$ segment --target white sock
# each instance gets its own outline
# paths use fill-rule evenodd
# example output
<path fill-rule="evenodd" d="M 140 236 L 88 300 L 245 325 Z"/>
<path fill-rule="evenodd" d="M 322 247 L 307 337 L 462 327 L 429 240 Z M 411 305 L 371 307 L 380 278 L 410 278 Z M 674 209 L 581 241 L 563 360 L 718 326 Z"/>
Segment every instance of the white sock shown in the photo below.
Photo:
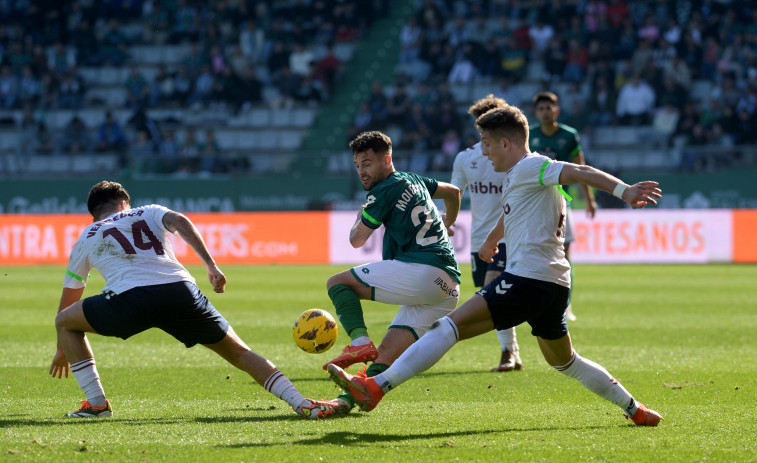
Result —
<path fill-rule="evenodd" d="M 100 382 L 94 358 L 90 358 L 70 365 L 70 368 L 74 375 L 80 387 L 83 391 L 88 402 L 92 405 L 96 407 L 104 406 L 106 404 L 104 391 Z"/>
<path fill-rule="evenodd" d="M 351 345 L 354 346 L 368 345 L 371 341 L 370 337 L 366 336 L 361 336 L 351 341 Z"/>
<path fill-rule="evenodd" d="M 517 344 L 515 328 L 510 328 L 503 330 L 497 330 L 497 334 L 501 347 L 502 351 L 508 350 L 514 353 L 518 353 L 519 349 Z"/>
<path fill-rule="evenodd" d="M 289 403 L 292 408 L 299 413 L 301 407 L 310 403 L 301 394 L 284 374 L 278 370 L 271 374 L 264 384 L 265 389 L 277 397 Z"/>
<path fill-rule="evenodd" d="M 412 345 L 384 372 L 373 377 L 377 384 L 386 392 L 398 386 L 413 376 L 426 370 L 436 363 L 455 345 L 459 337 L 457 326 L 450 318 L 445 316 L 434 322 L 428 332 Z"/>
<path fill-rule="evenodd" d="M 638 407 L 637 403 L 627 390 L 615 379 L 614 379 L 604 367 L 588 359 L 582 358 L 574 351 L 571 361 L 562 366 L 554 366 L 555 369 L 568 376 L 576 379 L 592 392 L 622 408 L 629 417 L 635 413 Z"/>

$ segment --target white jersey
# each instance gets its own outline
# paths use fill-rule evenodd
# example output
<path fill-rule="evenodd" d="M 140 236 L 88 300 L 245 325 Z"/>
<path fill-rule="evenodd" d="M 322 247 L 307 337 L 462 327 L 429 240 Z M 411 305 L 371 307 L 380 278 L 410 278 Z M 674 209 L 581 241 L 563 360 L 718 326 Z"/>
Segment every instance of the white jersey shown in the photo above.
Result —
<path fill-rule="evenodd" d="M 171 244 L 167 237 L 168 231 L 163 224 L 162 218 L 170 210 L 160 205 L 148 205 L 115 213 L 87 227 L 82 233 L 72 249 L 63 287 L 72 288 L 82 288 L 86 286 L 90 269 L 95 267 L 107 282 L 102 291 L 118 294 L 136 287 L 186 281 L 195 283 L 194 279 L 175 257 Z"/>
<path fill-rule="evenodd" d="M 502 212 L 500 205 L 503 184 L 506 174 L 494 171 L 491 161 L 482 154 L 480 142 L 459 153 L 456 157 L 454 162 L 451 183 L 456 186 L 463 192 L 468 188 L 470 196 L 471 210 L 471 252 L 476 253 L 498 220 Z"/>
<path fill-rule="evenodd" d="M 570 288 L 570 266 L 565 256 L 564 245 L 566 201 L 558 189 L 560 172 L 566 163 L 553 160 L 537 153 L 528 153 L 514 166 L 507 172 L 502 199 L 502 205 L 504 209 L 504 219 L 505 241 L 507 245 L 507 263 L 505 271 L 520 276 L 554 283 Z"/>

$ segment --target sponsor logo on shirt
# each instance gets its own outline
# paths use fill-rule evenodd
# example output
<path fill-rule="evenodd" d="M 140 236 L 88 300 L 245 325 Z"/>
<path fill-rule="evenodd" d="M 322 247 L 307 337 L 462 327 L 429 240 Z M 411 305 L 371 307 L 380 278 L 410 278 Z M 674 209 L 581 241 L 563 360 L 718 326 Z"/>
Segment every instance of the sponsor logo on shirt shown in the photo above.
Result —
<path fill-rule="evenodd" d="M 493 182 L 488 182 L 488 184 L 479 181 L 472 184 L 469 187 L 471 193 L 482 194 L 496 194 L 501 195 L 502 191 L 502 186 L 497 184 Z"/>
<path fill-rule="evenodd" d="M 511 209 L 510 208 L 509 203 L 506 203 L 503 209 L 504 209 L 505 216 L 506 215 L 508 215 Z"/>
<path fill-rule="evenodd" d="M 440 287 L 442 291 L 446 293 L 449 296 L 454 297 L 458 297 L 459 294 L 457 286 L 451 286 L 445 281 L 439 277 L 433 282 Z"/>

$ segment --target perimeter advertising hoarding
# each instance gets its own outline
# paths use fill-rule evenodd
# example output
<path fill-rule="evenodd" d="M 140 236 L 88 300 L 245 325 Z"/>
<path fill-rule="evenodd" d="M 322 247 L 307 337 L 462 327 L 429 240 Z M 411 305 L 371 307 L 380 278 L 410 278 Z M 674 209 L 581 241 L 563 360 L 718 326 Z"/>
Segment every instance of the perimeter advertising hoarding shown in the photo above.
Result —
<path fill-rule="evenodd" d="M 733 212 L 729 210 L 599 210 L 593 220 L 588 219 L 583 211 L 577 210 L 573 211 L 576 239 L 571 248 L 572 261 L 576 263 L 687 263 L 730 262 L 734 260 L 733 237 Z M 380 260 L 383 233 L 378 229 L 363 248 L 353 249 L 349 243 L 349 231 L 356 218 L 355 213 L 331 212 L 330 262 L 341 264 L 352 264 Z M 451 238 L 460 264 L 470 262 L 470 211 L 461 211 L 454 227 L 455 235 Z M 748 217 L 757 216 L 757 212 L 750 211 L 741 220 L 746 226 Z M 756 252 L 752 260 L 757 261 Z"/>
<path fill-rule="evenodd" d="M 574 211 L 576 238 L 571 253 L 575 263 L 666 263 L 757 262 L 757 247 L 753 243 L 753 235 L 757 225 L 757 210 L 625 210 L 600 210 L 594 220 L 589 220 L 583 211 Z M 355 249 L 349 244 L 349 232 L 356 218 L 356 212 L 314 212 L 190 213 L 189 217 L 194 221 L 219 264 L 328 264 L 353 265 L 381 259 L 382 229 L 377 230 L 363 248 Z M 88 214 L 0 214 L 0 266 L 42 264 L 65 264 L 71 247 L 91 219 Z M 461 210 L 452 241 L 461 264 L 469 263 L 470 212 Z M 179 238 L 171 236 L 175 251 L 181 261 L 188 264 L 198 264 L 199 260 L 191 249 Z"/>

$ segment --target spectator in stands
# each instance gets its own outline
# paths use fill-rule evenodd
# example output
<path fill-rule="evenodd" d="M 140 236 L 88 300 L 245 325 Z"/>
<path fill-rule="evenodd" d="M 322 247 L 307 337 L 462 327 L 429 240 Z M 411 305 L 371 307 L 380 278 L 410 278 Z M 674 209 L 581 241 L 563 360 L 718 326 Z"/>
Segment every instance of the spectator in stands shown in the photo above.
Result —
<path fill-rule="evenodd" d="M 101 152 L 108 152 L 112 151 L 121 152 L 125 151 L 128 147 L 128 143 L 121 127 L 114 117 L 110 110 L 105 113 L 105 119 L 100 125 L 98 129 L 96 144 L 96 151 Z"/>
<path fill-rule="evenodd" d="M 43 121 L 39 121 L 37 124 L 37 131 L 35 135 L 36 144 L 35 149 L 36 154 L 54 154 L 55 148 L 52 134 L 49 130 L 47 124 Z"/>
<path fill-rule="evenodd" d="M 126 36 L 121 32 L 118 20 L 114 19 L 110 19 L 107 30 L 102 38 L 101 45 L 99 49 L 98 62 L 103 64 L 107 64 L 115 66 L 122 66 L 129 56 L 127 48 L 128 40 Z"/>
<path fill-rule="evenodd" d="M 174 80 L 174 92 L 170 99 L 173 101 L 177 101 L 179 105 L 184 106 L 188 104 L 193 90 L 193 81 L 186 65 L 180 65 Z"/>
<path fill-rule="evenodd" d="M 651 87 L 636 74 L 630 81 L 621 88 L 616 105 L 616 114 L 621 124 L 632 125 L 647 125 L 650 123 L 652 111 L 654 109 L 655 95 Z"/>
<path fill-rule="evenodd" d="M 445 132 L 442 138 L 440 149 L 433 157 L 431 161 L 431 170 L 438 172 L 447 172 L 451 169 L 455 156 L 460 152 L 462 144 L 459 133 L 457 131 L 450 129 Z"/>
<path fill-rule="evenodd" d="M 65 47 L 62 42 L 58 41 L 53 46 L 48 52 L 48 69 L 58 74 L 63 74 L 70 68 L 77 65 L 75 52 L 73 49 Z"/>
<path fill-rule="evenodd" d="M 65 153 L 85 153 L 90 151 L 90 138 L 88 129 L 82 119 L 75 115 L 67 124 L 64 129 L 61 145 L 62 151 Z"/>
<path fill-rule="evenodd" d="M 206 175 L 225 170 L 223 164 L 220 154 L 221 148 L 215 136 L 215 132 L 211 127 L 205 130 L 205 138 L 204 143 L 200 145 L 200 153 L 199 172 Z"/>
<path fill-rule="evenodd" d="M 150 107 L 155 107 L 157 106 L 171 103 L 175 88 L 173 76 L 169 73 L 165 65 L 161 63 L 153 80 L 149 85 L 148 96 L 148 102 Z"/>
<path fill-rule="evenodd" d="M 667 101 L 662 108 L 655 111 L 652 123 L 652 134 L 650 142 L 652 145 L 667 148 L 669 145 L 671 137 L 675 131 L 680 117 L 679 110 L 673 105 L 671 101 Z"/>
<path fill-rule="evenodd" d="M 428 149 L 430 144 L 432 132 L 431 127 L 431 121 L 427 114 L 423 109 L 422 105 L 417 103 L 415 104 L 411 104 L 410 111 L 405 116 L 405 120 L 402 126 L 403 130 L 409 132 L 418 134 L 417 142 L 422 143 L 423 149 Z"/>
<path fill-rule="evenodd" d="M 163 137 L 158 146 L 157 153 L 158 161 L 156 169 L 157 173 L 173 173 L 177 171 L 179 164 L 180 147 L 175 135 L 175 131 L 172 129 L 166 129 Z"/>
<path fill-rule="evenodd" d="M 285 67 L 289 67 L 290 59 L 290 52 L 287 48 L 283 40 L 277 40 L 273 42 L 272 49 L 267 60 L 267 65 L 271 78 L 275 81 L 284 68 Z"/>
<path fill-rule="evenodd" d="M 58 99 L 57 103 L 60 108 L 73 109 L 79 109 L 84 105 L 85 86 L 83 80 L 78 74 L 75 68 L 71 68 L 62 78 L 58 85 L 57 92 Z"/>
<path fill-rule="evenodd" d="M 445 102 L 435 107 L 431 107 L 431 110 L 426 112 L 430 115 L 431 135 L 431 147 L 435 149 L 439 148 L 443 143 L 443 139 L 451 131 L 455 132 L 459 136 L 462 130 L 462 121 L 453 103 Z M 460 150 L 454 151 L 453 156 L 457 154 Z"/>
<path fill-rule="evenodd" d="M 578 39 L 572 39 L 569 41 L 568 50 L 566 56 L 565 68 L 563 74 L 563 79 L 568 82 L 581 82 L 586 74 L 588 63 L 588 50 L 580 43 Z"/>
<path fill-rule="evenodd" d="M 590 94 L 588 105 L 589 115 L 589 123 L 593 126 L 598 126 L 611 125 L 615 118 L 617 97 L 613 87 L 609 85 L 607 80 L 603 77 L 597 79 L 594 87 Z"/>
<path fill-rule="evenodd" d="M 325 99 L 325 91 L 321 82 L 314 78 L 314 74 L 312 73 L 299 80 L 301 81 L 293 96 L 295 101 L 315 108 L 319 103 Z"/>
<path fill-rule="evenodd" d="M 19 94 L 18 81 L 17 77 L 13 74 L 10 66 L 4 65 L 0 70 L 0 108 L 5 109 L 11 109 L 15 107 L 19 98 Z"/>
<path fill-rule="evenodd" d="M 129 72 L 125 81 L 124 86 L 126 90 L 126 99 L 125 106 L 130 109 L 135 109 L 146 104 L 150 95 L 150 90 L 149 85 L 145 77 L 135 65 L 131 65 L 129 68 Z"/>
<path fill-rule="evenodd" d="M 361 105 L 353 118 L 353 122 L 348 131 L 348 140 L 352 140 L 356 136 L 362 132 L 370 130 L 373 117 L 368 100 L 361 103 Z"/>
<path fill-rule="evenodd" d="M 170 17 L 168 12 L 158 0 L 154 2 L 145 2 L 145 6 L 149 5 L 149 8 L 143 9 L 143 18 L 144 24 L 142 34 L 144 42 L 158 45 L 163 45 L 167 43 L 170 33 Z"/>
<path fill-rule="evenodd" d="M 239 90 L 235 92 L 233 101 L 234 103 L 234 112 L 247 111 L 253 106 L 262 103 L 262 94 L 263 84 L 257 77 L 256 71 L 254 67 L 250 67 L 246 71 L 241 82 L 237 87 Z"/>
<path fill-rule="evenodd" d="M 292 51 L 289 57 L 289 67 L 292 73 L 304 78 L 310 74 L 310 68 L 315 59 L 315 56 L 311 50 L 305 47 L 304 43 L 295 43 Z"/>
<path fill-rule="evenodd" d="M 263 56 L 266 39 L 264 31 L 258 27 L 255 21 L 250 19 L 243 23 L 241 32 L 239 34 L 238 44 L 241 54 L 251 63 L 256 63 Z"/>
<path fill-rule="evenodd" d="M 504 50 L 502 53 L 502 66 L 505 77 L 515 83 L 520 82 L 526 74 L 528 61 L 528 50 L 525 50 L 516 44 L 513 33 L 513 37 L 508 37 L 504 39 Z"/>
<path fill-rule="evenodd" d="M 420 48 L 422 41 L 422 32 L 415 17 L 410 17 L 407 22 L 402 28 L 400 32 L 400 56 L 399 58 L 400 64 L 406 64 L 411 63 L 418 59 L 420 55 Z"/>
<path fill-rule="evenodd" d="M 172 33 L 169 39 L 171 43 L 180 43 L 185 41 L 196 42 L 199 37 L 199 28 L 200 18 L 198 13 L 194 6 L 188 3 L 187 0 L 178 0 L 176 4 L 176 11 L 173 22 Z"/>
<path fill-rule="evenodd" d="M 397 84 L 393 95 L 389 98 L 387 106 L 387 119 L 389 124 L 393 124 L 399 126 L 403 126 L 411 107 L 412 102 L 409 96 L 406 92 L 404 84 Z"/>
<path fill-rule="evenodd" d="M 567 60 L 567 54 L 563 48 L 561 40 L 558 38 L 553 38 L 550 41 L 544 55 L 544 64 L 545 80 L 552 83 L 556 83 L 560 81 L 565 72 Z"/>
<path fill-rule="evenodd" d="M 326 54 L 317 61 L 316 68 L 316 78 L 321 81 L 326 92 L 331 92 L 336 81 L 341 66 L 341 62 L 334 54 L 333 46 L 329 45 L 327 48 Z"/>
<path fill-rule="evenodd" d="M 528 31 L 529 38 L 531 39 L 532 47 L 531 51 L 534 59 L 541 59 L 547 48 L 548 43 L 555 35 L 554 29 L 550 24 L 545 24 L 538 14 L 533 24 Z"/>
<path fill-rule="evenodd" d="M 388 100 L 383 90 L 383 84 L 377 80 L 372 82 L 371 91 L 367 100 L 372 117 L 372 128 L 375 130 L 383 130 L 386 124 L 388 115 Z"/>
<path fill-rule="evenodd" d="M 188 103 L 191 106 L 197 108 L 202 107 L 206 107 L 210 100 L 213 92 L 214 78 L 209 65 L 205 65 L 200 73 L 194 81 L 193 91 L 189 98 Z"/>
<path fill-rule="evenodd" d="M 296 92 L 299 90 L 302 78 L 298 75 L 292 73 L 288 65 L 285 65 L 281 70 L 278 76 L 274 78 L 274 84 L 279 92 L 279 97 L 278 101 L 274 102 L 274 106 L 290 108 L 294 105 L 294 100 Z"/>
<path fill-rule="evenodd" d="M 31 66 L 24 66 L 22 72 L 18 87 L 18 99 L 20 106 L 25 107 L 35 106 L 39 104 L 40 98 L 42 91 L 42 83 L 34 74 Z"/>
<path fill-rule="evenodd" d="M 157 162 L 155 154 L 155 144 L 149 139 L 148 134 L 144 131 L 138 131 L 135 140 L 130 144 L 129 151 L 129 166 L 132 171 L 141 173 L 154 172 L 157 168 L 156 164 Z"/>
<path fill-rule="evenodd" d="M 465 84 L 473 82 L 478 76 L 478 71 L 471 60 L 471 48 L 469 44 L 463 45 L 464 51 L 458 57 L 449 73 L 447 80 L 450 83 L 458 83 Z"/>

